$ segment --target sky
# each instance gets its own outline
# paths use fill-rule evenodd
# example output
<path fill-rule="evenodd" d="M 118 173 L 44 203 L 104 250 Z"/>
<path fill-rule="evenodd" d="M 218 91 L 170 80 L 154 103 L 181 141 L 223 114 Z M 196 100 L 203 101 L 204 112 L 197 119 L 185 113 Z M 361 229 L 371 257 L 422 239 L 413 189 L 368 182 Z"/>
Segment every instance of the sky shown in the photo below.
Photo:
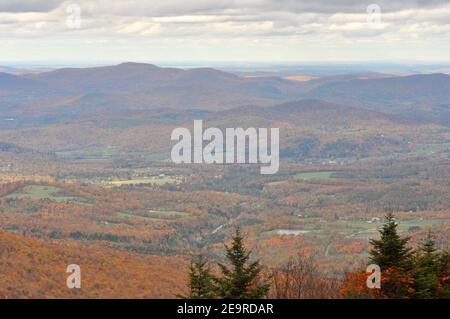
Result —
<path fill-rule="evenodd" d="M 325 0 L 308 1 L 298 0 L 84 0 L 69 1 L 52 0 L 0 0 L 0 64 L 106 64 L 126 61 L 179 63 L 186 61 L 206 63 L 211 62 L 287 63 L 310 62 L 416 62 L 437 63 L 450 61 L 450 0 Z"/>

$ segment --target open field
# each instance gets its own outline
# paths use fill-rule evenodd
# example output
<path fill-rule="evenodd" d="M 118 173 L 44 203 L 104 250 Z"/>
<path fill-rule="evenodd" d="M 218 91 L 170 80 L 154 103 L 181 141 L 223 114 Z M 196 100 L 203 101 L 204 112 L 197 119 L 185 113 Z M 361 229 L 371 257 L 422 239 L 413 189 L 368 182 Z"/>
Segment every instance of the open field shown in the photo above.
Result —
<path fill-rule="evenodd" d="M 308 172 L 295 174 L 294 177 L 295 179 L 304 180 L 324 180 L 332 178 L 332 177 L 335 172 L 331 172 L 325 171 L 323 172 Z"/>
<path fill-rule="evenodd" d="M 143 185 L 150 184 L 155 185 L 174 184 L 178 184 L 181 182 L 180 178 L 176 177 L 171 177 L 167 176 L 161 177 L 157 176 L 155 177 L 150 177 L 140 178 L 125 180 L 118 180 L 103 182 L 106 184 L 105 185 L 117 187 L 131 185 Z"/>
<path fill-rule="evenodd" d="M 42 185 L 28 185 L 4 197 L 8 199 L 23 199 L 25 198 L 35 200 L 48 200 L 56 202 L 60 202 L 71 203 L 81 205 L 85 205 L 89 204 L 89 202 L 81 198 L 73 196 L 69 196 L 65 195 L 63 189 L 58 187 Z"/>
<path fill-rule="evenodd" d="M 158 221 L 159 219 L 151 217 L 137 215 L 132 213 L 126 212 L 119 212 L 118 211 L 117 216 L 126 218 L 139 220 L 144 221 Z"/>
<path fill-rule="evenodd" d="M 179 218 L 189 216 L 189 214 L 185 212 L 169 211 L 163 211 L 151 210 L 144 214 L 146 215 L 127 212 L 119 212 L 116 214 L 120 217 L 124 217 L 127 218 L 140 220 L 145 221 L 151 221 L 170 220 Z"/>

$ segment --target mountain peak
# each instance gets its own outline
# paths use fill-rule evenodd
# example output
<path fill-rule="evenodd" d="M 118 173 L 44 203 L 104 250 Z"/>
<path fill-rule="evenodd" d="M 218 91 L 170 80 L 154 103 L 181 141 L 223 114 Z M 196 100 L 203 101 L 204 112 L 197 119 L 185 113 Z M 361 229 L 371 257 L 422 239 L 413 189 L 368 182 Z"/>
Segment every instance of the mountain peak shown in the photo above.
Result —
<path fill-rule="evenodd" d="M 157 66 L 152 64 L 135 62 L 124 62 L 117 65 L 116 66 L 116 67 L 123 68 L 145 68 L 157 69 L 161 68 Z"/>

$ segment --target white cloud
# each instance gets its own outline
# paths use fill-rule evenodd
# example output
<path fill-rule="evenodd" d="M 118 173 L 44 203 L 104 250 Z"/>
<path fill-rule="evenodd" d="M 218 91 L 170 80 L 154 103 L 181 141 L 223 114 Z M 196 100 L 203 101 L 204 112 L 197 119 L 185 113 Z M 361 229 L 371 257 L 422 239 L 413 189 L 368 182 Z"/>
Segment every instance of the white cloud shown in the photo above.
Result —
<path fill-rule="evenodd" d="M 152 46 L 151 52 L 163 57 L 168 55 L 165 50 L 176 49 L 183 43 L 183 50 L 190 52 L 195 60 L 205 56 L 204 49 L 213 56 L 221 45 L 225 48 L 230 41 L 239 44 L 230 55 L 250 59 L 257 54 L 270 60 L 271 56 L 293 58 L 284 50 L 287 44 L 293 49 L 303 48 L 311 58 L 325 56 L 319 46 L 328 47 L 332 41 L 336 51 L 348 52 L 346 46 L 354 45 L 361 41 L 369 41 L 375 44 L 394 43 L 398 51 L 410 55 L 414 53 L 405 49 L 405 42 L 413 39 L 423 42 L 424 50 L 430 50 L 430 57 L 449 55 L 447 50 L 450 37 L 450 1 L 436 0 L 427 1 L 417 0 L 376 0 L 381 9 L 381 22 L 368 24 L 367 4 L 358 0 L 331 1 L 269 0 L 87 0 L 62 1 L 54 0 L 9 1 L 1 0 L 0 5 L 0 41 L 20 40 L 21 45 L 0 51 L 0 61 L 34 53 L 36 42 L 56 49 L 48 55 L 71 55 L 75 52 L 88 56 L 90 51 L 84 52 L 76 49 L 86 43 L 95 46 L 95 52 L 119 59 L 123 58 L 125 48 Z M 65 22 L 68 17 L 66 6 L 75 2 L 81 6 L 82 29 L 77 30 L 68 29 Z M 369 57 L 374 53 L 361 50 L 360 58 Z M 271 50 L 258 49 L 258 45 Z M 358 52 L 353 52 L 353 56 L 358 56 Z M 65 45 L 59 47 L 62 40 Z M 217 47 L 210 47 L 213 42 Z"/>

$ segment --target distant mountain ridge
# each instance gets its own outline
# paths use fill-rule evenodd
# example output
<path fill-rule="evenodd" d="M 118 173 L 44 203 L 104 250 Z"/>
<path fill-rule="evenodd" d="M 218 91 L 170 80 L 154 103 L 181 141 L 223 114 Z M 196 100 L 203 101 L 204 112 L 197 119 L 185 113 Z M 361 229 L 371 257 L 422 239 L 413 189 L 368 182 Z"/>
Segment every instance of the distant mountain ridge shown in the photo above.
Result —
<path fill-rule="evenodd" d="M 174 68 L 164 68 L 149 64 L 127 62 L 115 66 L 111 66 L 88 68 L 66 68 L 53 71 L 30 75 L 27 78 L 43 83 L 50 84 L 65 90 L 86 93 L 94 92 L 97 93 L 117 93 L 116 90 L 127 91 L 144 91 L 151 88 L 172 87 L 190 87 L 194 86 L 225 87 L 263 82 L 279 85 L 283 85 L 295 87 L 297 84 L 290 81 L 274 78 L 267 78 L 255 79 L 245 78 L 229 73 L 209 68 L 199 68 L 186 70 Z"/>
<path fill-rule="evenodd" d="M 426 74 L 397 77 L 367 72 L 361 72 L 353 75 L 331 76 L 304 82 L 289 80 L 278 77 L 246 77 L 210 68 L 184 69 L 160 67 L 150 64 L 128 62 L 113 66 L 86 68 L 64 68 L 46 72 L 22 75 L 0 74 L 0 112 L 3 116 L 36 118 L 51 117 L 52 121 L 101 116 L 120 115 L 157 109 L 222 111 L 247 105 L 268 106 L 305 99 L 324 100 L 346 106 L 408 116 L 415 119 L 437 122 L 446 126 L 450 119 L 450 76 L 443 74 Z"/>
<path fill-rule="evenodd" d="M 0 95 L 5 94 L 17 93 L 19 92 L 21 93 L 32 92 L 36 90 L 40 90 L 44 91 L 46 89 L 46 85 L 35 81 L 31 79 L 29 79 L 19 76 L 6 73 L 0 73 Z"/>
<path fill-rule="evenodd" d="M 46 72 L 17 76 L 5 74 L 0 82 L 0 93 L 3 98 L 0 102 L 0 111 L 9 116 L 19 116 L 32 107 L 35 115 L 49 113 L 69 113 L 104 112 L 121 113 L 130 110 L 142 110 L 162 108 L 220 110 L 248 104 L 269 105 L 292 99 L 297 99 L 307 89 L 300 83 L 277 78 L 246 78 L 210 68 L 189 69 L 161 68 L 151 64 L 133 63 L 124 63 L 114 66 L 87 68 L 67 68 Z"/>
<path fill-rule="evenodd" d="M 403 103 L 426 102 L 442 102 L 450 96 L 450 75 L 438 73 L 434 74 L 425 74 L 406 76 L 381 78 L 361 80 L 353 80 L 341 82 L 329 83 L 322 85 L 308 93 L 307 96 L 312 97 L 332 100 L 338 102 L 347 102 L 351 101 L 357 104 L 364 104 L 367 106 L 386 104 L 391 105 L 399 102 Z"/>

